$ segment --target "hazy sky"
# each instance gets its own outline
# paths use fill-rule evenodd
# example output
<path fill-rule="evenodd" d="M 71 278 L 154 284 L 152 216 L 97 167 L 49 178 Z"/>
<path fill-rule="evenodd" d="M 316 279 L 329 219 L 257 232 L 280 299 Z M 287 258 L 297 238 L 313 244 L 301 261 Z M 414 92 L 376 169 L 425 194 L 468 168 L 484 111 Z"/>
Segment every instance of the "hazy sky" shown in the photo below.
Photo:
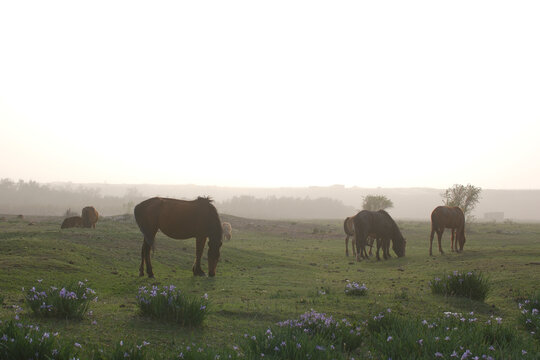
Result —
<path fill-rule="evenodd" d="M 456 183 L 471 184 L 485 188 L 540 188 L 540 1 L 221 1 L 68 1 L 4 1 L 0 3 L 0 178 L 49 181 L 223 185 L 228 186 L 297 186 L 341 184 L 368 187 L 448 187 Z"/>

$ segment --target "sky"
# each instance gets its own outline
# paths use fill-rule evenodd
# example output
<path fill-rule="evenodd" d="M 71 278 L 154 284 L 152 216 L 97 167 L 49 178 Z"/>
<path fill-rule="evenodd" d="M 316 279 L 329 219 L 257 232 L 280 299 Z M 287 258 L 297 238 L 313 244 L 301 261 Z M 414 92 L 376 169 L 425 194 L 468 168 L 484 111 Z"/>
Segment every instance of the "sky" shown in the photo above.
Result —
<path fill-rule="evenodd" d="M 540 189 L 540 2 L 536 1 L 185 1 L 0 1 L 0 178 L 53 182 L 145 184 L 190 184 L 247 187 L 324 186 L 338 184 L 363 187 L 421 187 L 446 188 L 459 183 L 494 189 Z"/>

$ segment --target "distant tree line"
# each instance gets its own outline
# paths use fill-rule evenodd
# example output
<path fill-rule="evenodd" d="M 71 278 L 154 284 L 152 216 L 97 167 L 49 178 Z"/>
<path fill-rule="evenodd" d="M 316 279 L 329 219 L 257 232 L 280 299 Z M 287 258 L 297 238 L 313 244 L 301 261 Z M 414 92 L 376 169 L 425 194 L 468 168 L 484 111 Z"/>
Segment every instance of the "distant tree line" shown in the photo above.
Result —
<path fill-rule="evenodd" d="M 99 190 L 80 186 L 73 188 L 55 188 L 49 185 L 40 184 L 31 180 L 27 182 L 20 180 L 16 182 L 9 179 L 5 178 L 0 180 L 0 214 L 16 214 L 62 216 L 68 213 L 80 214 L 83 207 L 88 206 L 94 206 L 102 215 L 115 215 L 127 213 L 131 213 L 134 205 L 144 199 L 138 191 L 128 190 L 124 197 L 102 196 Z"/>
<path fill-rule="evenodd" d="M 75 187 L 65 186 L 60 188 L 38 183 L 31 180 L 27 182 L 20 180 L 16 182 L 9 179 L 0 179 L 0 214 L 17 214 L 51 216 L 71 216 L 80 213 L 84 206 L 94 206 L 101 215 L 107 216 L 125 214 L 132 214 L 134 206 L 149 197 L 143 195 L 135 188 L 128 188 L 123 196 L 102 196 L 100 190 L 79 186 Z M 279 197 L 256 198 L 252 196 L 236 196 L 230 199 L 215 204 L 219 212 L 242 217 L 268 219 L 344 218 L 355 213 L 354 207 L 344 205 L 341 201 L 329 198 L 319 198 L 315 199 L 290 197 Z"/>
<path fill-rule="evenodd" d="M 216 204 L 219 211 L 223 213 L 250 218 L 273 219 L 316 219 L 343 218 L 353 215 L 355 211 L 354 207 L 344 205 L 341 201 L 329 198 L 319 198 L 313 199 L 307 198 L 283 197 L 279 197 L 272 196 L 264 198 L 256 198 L 252 196 L 236 196 L 228 200 Z"/>

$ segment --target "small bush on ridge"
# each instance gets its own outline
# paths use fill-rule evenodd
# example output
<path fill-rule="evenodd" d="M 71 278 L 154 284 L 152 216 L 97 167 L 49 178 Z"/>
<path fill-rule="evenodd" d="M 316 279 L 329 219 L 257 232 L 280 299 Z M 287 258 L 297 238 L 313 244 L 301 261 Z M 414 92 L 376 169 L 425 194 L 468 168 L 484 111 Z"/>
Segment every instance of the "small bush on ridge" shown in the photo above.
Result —
<path fill-rule="evenodd" d="M 41 280 L 38 280 L 38 285 L 34 286 L 25 292 L 25 301 L 36 315 L 46 317 L 53 317 L 79 319 L 83 317 L 86 313 L 92 300 L 98 301 L 95 296 L 95 291 L 86 286 L 86 282 L 79 281 L 76 283 L 72 283 L 64 287 L 54 286 L 47 288 L 43 285 Z"/>
<path fill-rule="evenodd" d="M 208 297 L 206 293 L 201 297 L 191 296 L 182 292 L 173 285 L 165 286 L 160 290 L 158 286 L 153 286 L 150 289 L 144 286 L 140 288 L 137 297 L 137 304 L 142 314 L 159 319 L 164 319 L 176 322 L 184 326 L 188 326 L 192 327 L 201 325 L 206 317 L 208 312 Z"/>
<path fill-rule="evenodd" d="M 438 294 L 448 296 L 455 296 L 466 297 L 475 300 L 484 301 L 490 290 L 490 286 L 488 280 L 480 273 L 472 272 L 462 273 L 455 271 L 451 274 L 447 274 L 438 279 L 438 277 L 429 283 L 433 294 Z"/>

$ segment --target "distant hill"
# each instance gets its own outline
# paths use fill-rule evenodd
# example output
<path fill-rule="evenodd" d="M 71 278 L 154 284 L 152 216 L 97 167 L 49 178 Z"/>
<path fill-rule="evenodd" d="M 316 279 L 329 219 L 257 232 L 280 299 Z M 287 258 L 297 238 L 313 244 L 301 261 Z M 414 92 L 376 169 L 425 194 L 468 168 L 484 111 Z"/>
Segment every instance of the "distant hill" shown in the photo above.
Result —
<path fill-rule="evenodd" d="M 190 185 L 159 185 L 143 184 L 139 185 L 105 184 L 79 184 L 57 183 L 50 186 L 61 187 L 71 186 L 74 190 L 80 187 L 97 189 L 101 195 L 123 197 L 130 193 L 141 197 L 162 196 L 191 199 L 201 195 L 209 195 L 215 199 L 219 208 L 219 203 L 231 200 L 235 196 L 250 196 L 263 199 L 270 197 L 308 198 L 313 200 L 321 198 L 337 199 L 354 212 L 361 209 L 363 197 L 367 195 L 385 195 L 393 201 L 394 207 L 389 212 L 396 218 L 428 221 L 433 208 L 442 204 L 442 197 L 443 189 L 423 188 L 373 188 L 347 187 L 340 185 L 324 187 L 245 188 Z M 479 220 L 484 220 L 484 214 L 492 212 L 504 212 L 504 218 L 519 221 L 540 221 L 540 189 L 534 190 L 508 190 L 482 189 L 480 202 L 473 214 Z M 280 218 L 280 213 L 272 214 L 266 214 L 265 218 Z M 340 218 L 344 214 L 340 213 L 335 218 Z"/>

